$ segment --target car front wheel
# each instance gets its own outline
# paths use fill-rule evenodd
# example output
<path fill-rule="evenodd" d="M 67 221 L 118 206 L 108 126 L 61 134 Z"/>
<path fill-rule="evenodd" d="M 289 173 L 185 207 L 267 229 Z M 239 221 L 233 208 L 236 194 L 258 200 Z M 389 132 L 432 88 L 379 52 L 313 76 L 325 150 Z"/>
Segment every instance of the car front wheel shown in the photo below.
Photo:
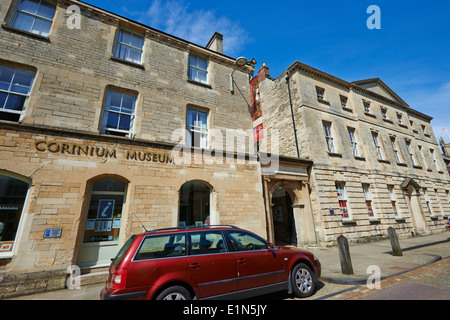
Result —
<path fill-rule="evenodd" d="M 314 293 L 315 289 L 316 281 L 316 277 L 314 273 L 306 264 L 301 263 L 296 265 L 292 271 L 291 275 L 291 279 L 293 291 L 296 296 L 300 298 L 305 298 L 310 296 Z"/>
<path fill-rule="evenodd" d="M 191 300 L 191 295 L 188 290 L 181 286 L 172 286 L 162 291 L 156 298 L 156 300 Z"/>

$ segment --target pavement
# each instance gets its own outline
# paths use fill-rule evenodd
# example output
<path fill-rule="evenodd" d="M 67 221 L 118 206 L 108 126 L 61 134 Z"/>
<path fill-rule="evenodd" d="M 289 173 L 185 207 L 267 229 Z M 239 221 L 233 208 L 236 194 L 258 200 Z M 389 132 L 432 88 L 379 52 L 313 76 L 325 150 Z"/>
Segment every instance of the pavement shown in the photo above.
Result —
<path fill-rule="evenodd" d="M 337 296 L 350 289 L 343 289 L 367 284 L 368 279 L 380 276 L 380 280 L 387 279 L 424 267 L 444 259 L 450 258 L 450 232 L 446 231 L 438 234 L 401 239 L 399 241 L 403 252 L 403 256 L 393 256 L 390 240 L 385 240 L 363 244 L 350 245 L 349 248 L 354 274 L 350 275 L 343 275 L 341 271 L 339 252 L 337 247 L 324 248 L 308 247 L 309 251 L 313 252 L 320 261 L 322 266 L 322 274 L 321 281 L 332 284 L 342 284 L 342 286 L 336 285 L 328 287 L 337 289 L 319 297 L 310 297 L 318 299 L 326 299 Z M 83 285 L 80 289 L 67 289 L 12 298 L 8 300 L 99 300 L 99 294 L 104 285 L 104 284 Z"/>

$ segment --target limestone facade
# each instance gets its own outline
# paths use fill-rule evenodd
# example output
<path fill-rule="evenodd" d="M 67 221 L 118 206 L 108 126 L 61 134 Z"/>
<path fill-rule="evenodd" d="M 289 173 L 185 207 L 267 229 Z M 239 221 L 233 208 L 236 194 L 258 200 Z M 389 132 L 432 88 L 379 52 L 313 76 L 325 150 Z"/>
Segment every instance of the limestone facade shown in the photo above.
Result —
<path fill-rule="evenodd" d="M 263 146 L 270 143 L 271 132 L 276 129 L 279 136 L 279 151 L 280 155 L 313 161 L 310 171 L 310 190 L 311 212 L 316 230 L 316 239 L 310 237 L 309 242 L 317 241 L 326 244 L 335 244 L 338 236 L 342 234 L 354 242 L 377 239 L 387 236 L 387 228 L 394 227 L 401 236 L 439 232 L 445 230 L 445 221 L 450 214 L 449 175 L 439 151 L 439 147 L 430 124 L 432 118 L 413 109 L 378 78 L 350 83 L 299 62 L 295 62 L 276 79 L 271 78 L 267 68 L 259 71 L 267 74 L 259 85 L 264 135 Z M 294 122 L 298 144 L 295 143 Z M 348 212 L 341 212 L 341 206 L 345 208 Z"/>

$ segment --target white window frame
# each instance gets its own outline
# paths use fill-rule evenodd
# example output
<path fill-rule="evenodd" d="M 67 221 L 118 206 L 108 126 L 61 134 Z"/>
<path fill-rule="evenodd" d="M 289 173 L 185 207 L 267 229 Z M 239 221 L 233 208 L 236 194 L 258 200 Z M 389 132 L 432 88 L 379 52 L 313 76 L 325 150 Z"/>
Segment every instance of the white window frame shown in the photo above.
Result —
<path fill-rule="evenodd" d="M 434 164 L 437 170 L 437 171 L 441 171 L 440 167 L 437 161 L 437 159 L 435 155 L 434 150 L 433 148 L 430 148 L 430 153 L 431 153 Z"/>
<path fill-rule="evenodd" d="M 129 61 L 136 64 L 142 64 L 143 50 L 145 43 L 145 38 L 143 35 L 133 31 L 123 28 L 119 28 L 116 36 L 113 54 L 115 58 L 121 59 L 122 60 Z M 131 51 L 128 51 L 127 56 L 123 58 L 119 56 L 119 50 L 122 46 L 131 50 L 139 51 L 140 52 L 139 61 L 134 60 L 129 57 L 129 55 Z M 130 38 L 130 43 L 126 43 L 119 40 L 120 39 L 120 35 L 122 34 L 125 33 L 129 34 Z M 142 45 L 140 48 L 133 45 L 132 44 L 132 38 L 138 38 L 142 41 Z"/>
<path fill-rule="evenodd" d="M 402 163 L 402 160 L 399 151 L 397 147 L 397 141 L 396 137 L 392 136 L 390 136 L 391 145 L 392 145 L 394 153 L 397 163 Z"/>
<path fill-rule="evenodd" d="M 363 106 L 365 115 L 366 114 L 371 114 L 371 103 L 367 101 L 363 101 Z"/>
<path fill-rule="evenodd" d="M 422 146 L 419 145 L 418 147 L 420 156 L 421 156 L 423 164 L 424 164 L 426 170 L 427 169 L 428 171 L 428 166 L 424 155 L 423 153 Z"/>
<path fill-rule="evenodd" d="M 328 152 L 332 153 L 336 153 L 336 149 L 335 147 L 334 140 L 332 132 L 332 124 L 331 122 L 323 121 L 323 125 L 324 133 L 326 141 L 327 147 Z"/>
<path fill-rule="evenodd" d="M 395 194 L 394 187 L 393 185 L 387 185 L 389 194 L 395 217 L 400 217 L 400 214 L 399 209 L 397 205 L 397 202 Z"/>
<path fill-rule="evenodd" d="M 344 108 L 350 109 L 348 105 L 348 97 L 341 95 L 340 94 L 340 99 L 341 107 Z"/>
<path fill-rule="evenodd" d="M 356 137 L 356 130 L 357 129 L 348 127 L 349 138 L 352 146 L 353 157 L 361 157 Z"/>
<path fill-rule="evenodd" d="M 122 136 L 132 137 L 134 133 L 135 118 L 136 110 L 137 98 L 138 98 L 136 94 L 126 93 L 119 90 L 113 89 L 107 89 L 107 95 L 104 107 L 103 123 L 102 128 L 102 133 L 106 133 L 111 132 L 112 135 L 117 134 Z M 108 128 L 107 125 L 109 113 L 114 113 L 119 115 L 119 119 L 116 128 Z M 123 106 L 123 99 L 125 95 L 133 98 L 133 108 L 132 112 L 125 112 Z M 130 125 L 128 130 L 119 129 L 120 117 L 123 116 L 130 116 Z M 121 94 L 121 99 L 120 106 L 115 106 L 111 105 L 111 96 L 113 92 L 116 93 Z"/>
<path fill-rule="evenodd" d="M 39 0 L 38 9 L 34 13 L 22 10 L 19 9 L 20 4 L 27 0 L 18 0 L 16 8 L 13 17 L 10 23 L 10 26 L 16 29 L 46 37 L 50 34 L 51 29 L 56 11 L 56 3 L 49 1 L 43 0 Z M 33 21 L 30 30 L 26 30 L 22 28 L 18 28 L 16 24 L 19 15 L 22 15 L 32 17 Z M 39 8 L 43 3 L 51 4 L 55 7 L 52 19 L 39 15 L 38 14 Z M 50 22 L 50 27 L 48 31 L 38 30 L 32 31 L 38 20 Z"/>
<path fill-rule="evenodd" d="M 376 218 L 375 213 L 373 207 L 373 202 L 371 197 L 370 184 L 363 183 L 362 186 L 365 202 L 368 212 L 369 218 Z"/>
<path fill-rule="evenodd" d="M 11 80 L 7 89 L 1 89 L 0 85 L 0 93 L 6 94 L 6 98 L 3 104 L 4 105 L 0 105 L 0 112 L 4 112 L 19 115 L 19 122 L 22 120 L 31 91 L 35 79 L 36 73 L 32 71 L 24 70 L 19 68 L 15 68 L 4 65 L 0 65 L 0 73 L 3 70 L 9 69 L 13 71 L 13 74 Z M 18 96 L 24 98 L 21 110 L 14 110 L 5 108 L 7 102 L 10 96 Z M 26 86 L 15 83 L 15 79 L 18 72 L 29 75 L 31 77 L 29 86 Z M 26 93 L 22 92 L 18 90 L 14 90 L 14 87 L 19 87 L 23 89 L 26 89 Z M 7 84 L 6 82 L 3 83 Z"/>
<path fill-rule="evenodd" d="M 335 185 L 340 211 L 341 216 L 342 214 L 342 219 L 347 219 L 347 220 L 351 219 L 350 211 L 347 198 L 345 182 L 341 182 L 337 181 L 336 183 L 335 181 Z M 346 212 L 343 209 L 340 202 L 342 202 L 345 204 Z"/>
<path fill-rule="evenodd" d="M 438 189 L 434 189 L 436 199 L 440 209 L 441 215 L 444 215 L 443 207 L 442 207 L 440 199 L 438 192 Z"/>
<path fill-rule="evenodd" d="M 424 197 L 426 202 L 426 206 L 427 205 L 430 216 L 434 216 L 434 214 L 429 198 L 427 191 L 427 189 L 425 188 L 423 188 Z"/>
<path fill-rule="evenodd" d="M 186 122 L 186 128 L 187 132 L 186 141 L 186 145 L 194 147 L 203 148 L 208 148 L 209 142 L 208 144 L 209 128 L 209 112 L 205 110 L 200 110 L 192 107 L 188 107 L 187 111 Z M 199 114 L 201 113 L 206 114 L 206 128 L 203 127 L 201 121 L 199 121 Z M 192 125 L 188 123 L 190 113 L 196 113 L 196 119 Z M 200 145 L 196 145 L 196 138 L 197 136 L 201 137 L 199 141 Z"/>
<path fill-rule="evenodd" d="M 325 100 L 325 89 L 320 87 L 316 86 L 316 96 L 318 100 Z"/>
<path fill-rule="evenodd" d="M 194 53 L 190 53 L 188 59 L 188 76 L 189 80 L 205 84 L 209 84 L 209 76 L 208 72 L 209 66 L 209 59 L 203 56 Z M 201 68 L 199 65 L 196 65 L 192 64 L 193 59 L 192 61 L 191 57 L 193 57 L 206 61 L 206 69 Z M 191 74 L 191 69 L 195 69 L 197 72 L 201 72 L 205 74 L 205 80 L 202 80 L 198 77 L 193 77 Z"/>
<path fill-rule="evenodd" d="M 384 160 L 384 156 L 380 142 L 378 133 L 374 131 L 372 131 L 372 136 L 376 151 L 378 156 L 378 160 Z"/>
<path fill-rule="evenodd" d="M 412 152 L 411 141 L 409 140 L 405 140 L 406 145 L 407 149 L 412 161 L 413 165 L 413 166 L 417 166 L 417 163 L 415 158 L 414 155 L 413 150 Z"/>

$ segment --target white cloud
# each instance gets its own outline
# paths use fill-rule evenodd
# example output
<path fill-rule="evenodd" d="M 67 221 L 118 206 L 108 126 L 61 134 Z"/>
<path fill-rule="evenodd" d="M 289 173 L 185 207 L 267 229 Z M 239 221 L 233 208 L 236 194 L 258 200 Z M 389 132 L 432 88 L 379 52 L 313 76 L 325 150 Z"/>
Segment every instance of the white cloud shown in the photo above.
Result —
<path fill-rule="evenodd" d="M 206 9 L 191 9 L 188 3 L 176 0 L 163 1 L 159 0 L 154 0 L 146 11 L 142 12 L 138 16 L 139 21 L 149 26 L 163 31 L 170 34 L 200 45 L 205 46 L 212 36 L 216 31 L 224 35 L 224 53 L 228 55 L 234 55 L 241 51 L 246 43 L 249 39 L 249 35 L 240 25 L 238 21 L 232 21 L 228 18 L 224 16 L 219 16 L 216 12 Z"/>

